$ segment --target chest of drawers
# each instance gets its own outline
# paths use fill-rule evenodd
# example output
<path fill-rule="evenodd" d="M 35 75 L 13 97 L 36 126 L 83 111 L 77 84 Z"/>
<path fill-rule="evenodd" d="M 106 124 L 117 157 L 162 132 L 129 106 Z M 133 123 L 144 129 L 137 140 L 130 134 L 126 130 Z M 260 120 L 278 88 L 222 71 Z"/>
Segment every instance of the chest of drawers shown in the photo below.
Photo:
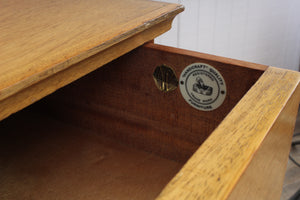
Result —
<path fill-rule="evenodd" d="M 126 0 L 120 1 L 97 0 L 77 1 L 60 1 L 14 0 L 1 2 L 0 33 L 0 199 L 197 199 L 279 199 L 299 103 L 299 73 L 282 69 L 169 47 L 154 44 L 151 40 L 170 29 L 173 18 L 185 8 L 179 5 L 159 2 Z M 180 75 L 193 63 L 212 67 L 216 72 L 206 77 L 222 77 L 227 87 L 220 95 L 224 95 L 223 101 L 216 109 L 205 110 L 189 105 L 182 96 L 180 86 L 185 84 Z M 198 80 L 198 90 L 193 91 L 209 97 L 209 93 L 202 92 L 210 86 Z M 166 91 L 171 81 L 173 77 L 172 91 Z M 167 71 L 159 71 L 163 66 L 168 66 Z"/>

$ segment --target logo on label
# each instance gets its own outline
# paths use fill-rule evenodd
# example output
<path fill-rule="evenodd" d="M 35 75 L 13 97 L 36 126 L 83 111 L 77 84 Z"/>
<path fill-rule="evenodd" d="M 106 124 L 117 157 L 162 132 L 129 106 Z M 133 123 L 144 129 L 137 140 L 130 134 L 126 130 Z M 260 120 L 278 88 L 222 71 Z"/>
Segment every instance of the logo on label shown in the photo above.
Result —
<path fill-rule="evenodd" d="M 181 74 L 179 82 L 181 94 L 188 104 L 197 109 L 204 111 L 209 111 L 213 110 L 217 108 L 222 104 L 225 99 L 226 95 L 226 85 L 224 79 L 220 73 L 216 69 L 211 66 L 207 64 L 201 63 L 195 63 L 186 67 Z"/>

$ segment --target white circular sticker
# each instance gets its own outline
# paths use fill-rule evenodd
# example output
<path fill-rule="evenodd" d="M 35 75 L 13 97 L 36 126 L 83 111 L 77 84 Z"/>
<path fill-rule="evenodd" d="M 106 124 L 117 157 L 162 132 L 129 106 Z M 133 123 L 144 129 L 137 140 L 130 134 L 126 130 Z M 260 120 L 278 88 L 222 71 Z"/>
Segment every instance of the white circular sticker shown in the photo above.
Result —
<path fill-rule="evenodd" d="M 227 91 L 226 90 L 226 85 L 224 79 L 220 73 L 220 72 L 211 66 L 207 64 L 201 63 L 193 63 L 185 68 L 181 74 L 179 82 L 180 88 L 181 93 L 186 102 L 193 107 L 199 110 L 205 111 L 209 111 L 213 110 L 217 108 L 222 104 L 225 99 Z"/>

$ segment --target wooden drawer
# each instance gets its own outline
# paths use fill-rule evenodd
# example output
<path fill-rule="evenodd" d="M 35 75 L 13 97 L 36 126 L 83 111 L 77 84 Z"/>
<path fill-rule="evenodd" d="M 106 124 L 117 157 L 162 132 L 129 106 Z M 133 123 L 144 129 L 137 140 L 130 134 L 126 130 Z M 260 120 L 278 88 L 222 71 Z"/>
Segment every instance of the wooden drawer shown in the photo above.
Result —
<path fill-rule="evenodd" d="M 86 200 L 103 199 L 252 199 L 279 199 L 299 101 L 299 73 L 291 71 L 184 50 L 147 43 L 171 28 L 172 19 L 185 9 L 180 5 L 141 0 L 87 0 L 83 1 L 57 0 L 48 1 L 32 0 L 1 1 L 0 12 L 0 192 L 0 199 L 10 200 L 21 199 L 82 199 Z M 199 95 L 213 96 L 214 87 L 206 82 L 211 80 L 218 89 L 217 97 L 222 99 L 217 106 L 207 105 L 207 101 L 216 102 L 208 96 L 203 106 L 183 98 L 183 94 L 191 95 L 189 88 Z M 184 75 L 197 67 L 206 67 L 208 71 L 200 71 L 208 78 L 203 80 L 197 73 L 190 80 Z"/>
<path fill-rule="evenodd" d="M 111 62 L 23 110 L 0 122 L 0 195 L 1 199 L 183 199 L 279 199 L 299 101 L 299 73 L 291 71 L 184 50 L 148 43 Z M 163 64 L 172 67 L 178 78 L 185 67 L 192 63 L 206 63 L 218 70 L 225 80 L 227 89 L 225 100 L 221 106 L 211 111 L 201 111 L 187 104 L 180 92 L 179 88 L 168 92 L 159 91 L 153 80 L 153 73 L 156 67 Z"/>

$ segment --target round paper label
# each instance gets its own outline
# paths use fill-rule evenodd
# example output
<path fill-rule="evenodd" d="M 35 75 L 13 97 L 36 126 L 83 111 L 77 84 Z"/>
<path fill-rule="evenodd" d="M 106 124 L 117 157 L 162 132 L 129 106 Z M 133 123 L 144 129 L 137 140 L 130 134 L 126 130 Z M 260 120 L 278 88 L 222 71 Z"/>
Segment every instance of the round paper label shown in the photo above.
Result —
<path fill-rule="evenodd" d="M 205 111 L 209 111 L 213 110 L 217 108 L 222 104 L 225 99 L 226 95 L 226 85 L 224 79 L 220 73 L 213 67 L 207 64 L 201 63 L 193 63 L 185 68 L 181 74 L 179 82 L 180 88 L 181 93 L 186 102 L 193 107 L 199 110 Z"/>

